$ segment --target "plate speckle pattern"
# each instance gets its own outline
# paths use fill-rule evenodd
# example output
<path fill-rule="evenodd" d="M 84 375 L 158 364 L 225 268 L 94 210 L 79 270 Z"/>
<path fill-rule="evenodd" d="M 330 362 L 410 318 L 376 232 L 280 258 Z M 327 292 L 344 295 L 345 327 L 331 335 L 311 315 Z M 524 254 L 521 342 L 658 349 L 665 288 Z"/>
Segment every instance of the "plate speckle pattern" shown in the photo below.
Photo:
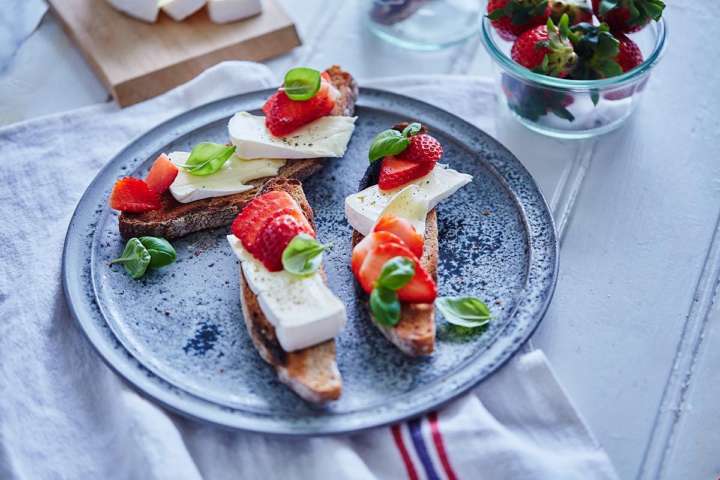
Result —
<path fill-rule="evenodd" d="M 552 219 L 537 186 L 515 157 L 488 135 L 453 115 L 418 101 L 382 91 L 363 88 L 357 110 L 357 127 L 345 158 L 328 161 L 322 172 L 305 182 L 305 191 L 316 213 L 319 239 L 335 245 L 324 258 L 330 286 L 348 306 L 348 326 L 337 339 L 338 361 L 344 384 L 343 398 L 324 408 L 311 407 L 278 382 L 271 367 L 262 361 L 251 344 L 241 317 L 238 280 L 239 266 L 225 239 L 227 228 L 197 233 L 173 242 L 179 256 L 176 264 L 151 272 L 138 282 L 129 278 L 120 266 L 108 265 L 124 246 L 117 229 L 117 214 L 106 208 L 106 200 L 115 180 L 121 175 L 144 175 L 159 151 L 188 150 L 198 141 L 227 141 L 226 120 L 238 110 L 256 110 L 271 91 L 258 92 L 212 103 L 172 119 L 132 143 L 103 169 L 82 198 L 68 230 L 63 263 L 65 288 L 70 307 L 88 337 L 108 364 L 146 395 L 183 414 L 223 426 L 261 432 L 294 435 L 350 432 L 400 420 L 433 408 L 462 393 L 494 371 L 522 345 L 540 321 L 552 296 L 557 272 L 557 243 Z M 482 335 L 458 336 L 438 317 L 437 351 L 429 358 L 409 359 L 394 348 L 369 321 L 367 311 L 355 287 L 349 267 L 351 229 L 344 217 L 343 199 L 356 190 L 367 165 L 367 148 L 375 133 L 404 120 L 421 120 L 444 145 L 444 161 L 457 170 L 472 174 L 475 180 L 438 207 L 441 244 L 439 287 L 441 295 L 473 294 L 487 301 L 494 319 Z"/>

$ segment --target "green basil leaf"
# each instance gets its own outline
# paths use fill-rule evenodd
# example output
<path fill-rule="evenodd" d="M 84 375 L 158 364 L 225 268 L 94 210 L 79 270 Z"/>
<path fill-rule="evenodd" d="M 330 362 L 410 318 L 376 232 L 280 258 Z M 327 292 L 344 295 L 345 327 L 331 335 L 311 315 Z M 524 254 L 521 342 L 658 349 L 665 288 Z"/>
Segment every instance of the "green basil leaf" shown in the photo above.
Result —
<path fill-rule="evenodd" d="M 188 173 L 197 176 L 207 176 L 215 173 L 219 171 L 236 150 L 236 146 L 227 146 L 222 144 L 210 143 L 200 143 L 193 148 L 190 155 L 185 164 L 180 166 Z"/>
<path fill-rule="evenodd" d="M 410 124 L 402 131 L 402 135 L 406 137 L 414 136 L 415 135 L 421 130 L 422 126 L 419 122 L 414 122 Z"/>
<path fill-rule="evenodd" d="M 399 323 L 401 316 L 401 305 L 396 292 L 382 287 L 377 287 L 372 290 L 369 301 L 372 314 L 376 322 L 382 325 L 392 327 Z"/>
<path fill-rule="evenodd" d="M 110 264 L 121 263 L 129 275 L 134 279 L 139 279 L 144 275 L 151 261 L 151 255 L 138 238 L 131 238 L 127 243 L 120 258 L 113 259 Z"/>
<path fill-rule="evenodd" d="M 409 144 L 409 140 L 399 131 L 390 129 L 382 132 L 375 137 L 371 145 L 369 152 L 369 160 L 371 163 L 384 157 L 390 155 L 397 155 L 406 149 Z"/>
<path fill-rule="evenodd" d="M 158 268 L 166 266 L 172 263 L 176 260 L 176 252 L 174 248 L 166 239 L 157 237 L 144 236 L 139 238 L 140 241 L 149 253 L 151 258 L 149 266 L 153 268 Z"/>
<path fill-rule="evenodd" d="M 321 87 L 321 73 L 314 69 L 303 67 L 290 69 L 286 74 L 284 80 L 284 90 L 286 94 L 291 100 L 298 101 L 305 101 L 314 97 Z"/>
<path fill-rule="evenodd" d="M 413 277 L 415 273 L 415 267 L 413 262 L 406 257 L 398 256 L 387 261 L 384 265 L 375 283 L 376 286 L 395 291 L 407 285 Z"/>
<path fill-rule="evenodd" d="M 651 0 L 645 3 L 645 8 L 646 12 L 649 17 L 656 21 L 659 21 L 666 6 L 664 2 L 660 0 Z"/>
<path fill-rule="evenodd" d="M 312 275 L 319 269 L 322 263 L 322 254 L 330 246 L 322 244 L 308 234 L 302 233 L 292 239 L 283 252 L 282 257 L 283 268 L 289 273 L 294 275 L 303 277 Z"/>
<path fill-rule="evenodd" d="M 487 306 L 480 300 L 474 297 L 442 297 L 437 299 L 435 303 L 438 308 L 447 321 L 451 324 L 469 328 L 475 328 L 484 326 L 488 324 L 491 318 L 491 313 Z"/>

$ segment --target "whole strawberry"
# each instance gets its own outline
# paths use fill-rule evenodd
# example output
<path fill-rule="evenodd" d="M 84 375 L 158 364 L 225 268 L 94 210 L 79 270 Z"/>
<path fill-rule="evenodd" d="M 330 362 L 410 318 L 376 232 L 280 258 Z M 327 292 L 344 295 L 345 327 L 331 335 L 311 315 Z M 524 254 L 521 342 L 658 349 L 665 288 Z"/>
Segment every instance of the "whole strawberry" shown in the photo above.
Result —
<path fill-rule="evenodd" d="M 641 50 L 635 42 L 623 34 L 618 34 L 619 46 L 619 50 L 615 60 L 620 66 L 624 73 L 628 72 L 636 68 L 643 63 L 644 59 Z M 604 97 L 609 100 L 621 100 L 632 96 L 635 90 L 642 90 L 647 80 L 647 78 L 636 87 L 632 86 L 604 93 Z"/>
<path fill-rule="evenodd" d="M 572 74 L 572 79 L 587 80 L 603 79 L 620 75 L 637 67 L 643 62 L 643 55 L 638 45 L 625 35 L 621 33 L 613 34 L 610 30 L 608 25 L 603 23 L 598 26 L 585 23 L 572 27 L 570 35 L 579 58 L 578 64 Z"/>
<path fill-rule="evenodd" d="M 548 0 L 489 0 L 487 7 L 488 17 L 501 38 L 509 41 L 513 41 L 524 32 L 536 26 L 545 24 L 550 14 L 550 10 Z"/>
<path fill-rule="evenodd" d="M 624 73 L 634 69 L 643 63 L 644 59 L 641 51 L 638 45 L 633 40 L 621 33 L 616 35 L 619 41 L 619 50 L 615 60 L 620 66 Z"/>
<path fill-rule="evenodd" d="M 643 55 L 637 44 L 625 35 L 621 33 L 614 34 L 610 32 L 608 25 L 603 23 L 598 26 L 587 24 L 582 24 L 572 27 L 571 36 L 579 57 L 578 64 L 572 75 L 572 79 L 585 80 L 593 80 L 619 76 L 636 68 L 643 63 Z M 603 93 L 604 98 L 611 100 L 621 100 L 634 94 L 635 86 L 630 86 Z M 596 92 L 592 97 L 595 104 L 599 97 Z"/>
<path fill-rule="evenodd" d="M 554 22 L 559 23 L 563 15 L 566 14 L 569 16 L 569 21 L 570 25 L 574 25 L 585 22 L 588 23 L 592 23 L 593 17 L 593 12 L 587 0 L 550 0 L 550 15 Z"/>
<path fill-rule="evenodd" d="M 592 0 L 593 10 L 598 18 L 603 22 L 607 23 L 613 32 L 624 33 L 629 33 L 636 32 L 642 29 L 652 20 L 659 21 L 665 7 L 665 3 L 661 0 Z"/>
<path fill-rule="evenodd" d="M 577 60 L 577 56 L 569 37 L 569 15 L 563 15 L 557 27 L 550 18 L 545 25 L 539 26 L 525 32 L 515 41 L 511 51 L 511 58 L 521 65 L 537 73 L 564 79 L 574 70 Z"/>

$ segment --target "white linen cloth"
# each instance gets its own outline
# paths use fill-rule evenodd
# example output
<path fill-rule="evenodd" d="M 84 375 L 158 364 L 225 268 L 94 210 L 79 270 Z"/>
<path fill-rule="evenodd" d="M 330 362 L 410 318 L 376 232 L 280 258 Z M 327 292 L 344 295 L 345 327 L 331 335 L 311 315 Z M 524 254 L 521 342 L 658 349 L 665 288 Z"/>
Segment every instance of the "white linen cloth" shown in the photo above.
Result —
<path fill-rule="evenodd" d="M 192 81 L 150 101 L 122 110 L 109 103 L 0 128 L 0 151 L 4 155 L 0 191 L 0 437 L 0 479 L 284 479 L 436 479 L 617 479 L 607 455 L 601 450 L 555 378 L 542 351 L 518 354 L 510 363 L 470 393 L 439 411 L 415 421 L 348 436 L 288 439 L 217 429 L 171 414 L 139 396 L 104 365 L 69 314 L 60 282 L 60 267 L 63 242 L 69 219 L 83 191 L 104 163 L 133 138 L 166 119 L 208 101 L 277 84 L 267 67 L 247 62 L 230 62 L 211 68 Z M 362 83 L 421 97 L 492 132 L 494 103 L 489 83 L 481 78 L 445 77 L 407 77 Z"/>
<path fill-rule="evenodd" d="M 47 10 L 47 6 L 43 0 L 4 0 L 0 9 L 0 72 L 4 71 L 17 50 L 23 42 L 37 27 Z"/>

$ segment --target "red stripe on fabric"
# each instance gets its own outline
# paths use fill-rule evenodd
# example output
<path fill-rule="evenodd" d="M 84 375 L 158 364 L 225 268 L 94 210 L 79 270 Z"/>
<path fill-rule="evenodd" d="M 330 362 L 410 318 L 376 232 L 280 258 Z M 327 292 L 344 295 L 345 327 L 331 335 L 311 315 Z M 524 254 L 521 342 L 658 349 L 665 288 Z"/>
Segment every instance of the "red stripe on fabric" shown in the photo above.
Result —
<path fill-rule="evenodd" d="M 393 438 L 396 446 L 405 465 L 409 480 L 420 480 L 404 442 L 399 423 L 391 427 Z"/>
<path fill-rule="evenodd" d="M 458 478 L 451 466 L 449 460 L 445 447 L 441 432 L 439 426 L 437 411 L 433 411 L 428 414 L 428 417 L 433 441 L 435 445 L 438 456 L 445 472 L 449 480 L 457 480 Z"/>

